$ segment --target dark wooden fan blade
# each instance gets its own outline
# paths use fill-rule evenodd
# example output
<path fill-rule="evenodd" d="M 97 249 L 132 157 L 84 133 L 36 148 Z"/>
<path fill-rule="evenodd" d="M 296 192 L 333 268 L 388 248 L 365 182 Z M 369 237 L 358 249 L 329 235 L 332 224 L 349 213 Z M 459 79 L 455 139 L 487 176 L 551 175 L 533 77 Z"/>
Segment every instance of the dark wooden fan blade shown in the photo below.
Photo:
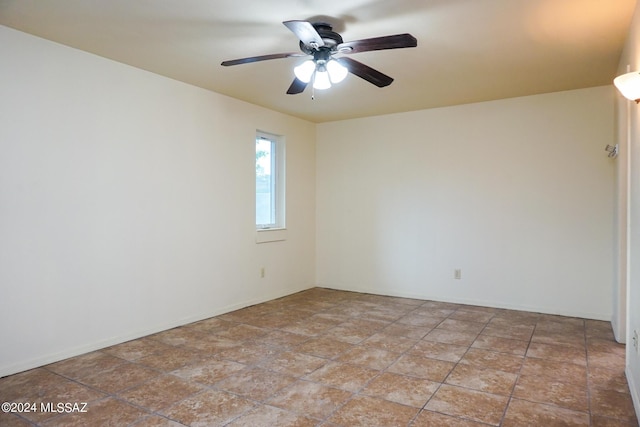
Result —
<path fill-rule="evenodd" d="M 309 84 L 302 81 L 297 78 L 296 77 L 287 91 L 286 93 L 289 94 L 298 94 L 303 92 L 307 86 Z"/>
<path fill-rule="evenodd" d="M 403 48 L 416 47 L 417 45 L 417 39 L 410 34 L 406 33 L 404 34 L 400 34 L 352 41 L 343 43 L 338 45 L 337 50 L 343 53 L 355 53 L 378 50 Z"/>
<path fill-rule="evenodd" d="M 224 61 L 220 64 L 223 66 L 230 66 L 243 64 L 261 61 L 268 60 L 285 58 L 299 56 L 305 56 L 304 54 L 298 53 L 276 53 L 278 54 L 273 54 L 257 56 L 251 57 Z"/>
<path fill-rule="evenodd" d="M 394 79 L 362 63 L 347 57 L 343 57 L 336 60 L 347 68 L 349 72 L 379 87 L 384 87 L 390 85 Z"/>
<path fill-rule="evenodd" d="M 307 46 L 315 47 L 319 47 L 324 46 L 324 42 L 321 37 L 311 23 L 306 21 L 296 20 L 292 20 L 283 22 L 283 24 L 293 32 L 298 38 L 301 41 Z"/>

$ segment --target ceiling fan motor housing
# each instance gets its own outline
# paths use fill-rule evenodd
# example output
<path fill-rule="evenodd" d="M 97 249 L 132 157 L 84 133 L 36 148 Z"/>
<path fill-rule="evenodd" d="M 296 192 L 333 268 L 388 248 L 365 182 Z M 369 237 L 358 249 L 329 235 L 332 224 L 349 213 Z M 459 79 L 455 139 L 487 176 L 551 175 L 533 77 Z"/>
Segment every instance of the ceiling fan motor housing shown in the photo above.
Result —
<path fill-rule="evenodd" d="M 324 42 L 324 46 L 317 47 L 313 46 L 309 46 L 300 41 L 299 45 L 302 52 L 306 54 L 313 55 L 315 58 L 315 53 L 319 51 L 326 51 L 330 53 L 335 51 L 337 45 L 344 43 L 341 35 L 333 31 L 331 24 L 319 22 L 320 23 L 312 23 L 312 25 Z"/>

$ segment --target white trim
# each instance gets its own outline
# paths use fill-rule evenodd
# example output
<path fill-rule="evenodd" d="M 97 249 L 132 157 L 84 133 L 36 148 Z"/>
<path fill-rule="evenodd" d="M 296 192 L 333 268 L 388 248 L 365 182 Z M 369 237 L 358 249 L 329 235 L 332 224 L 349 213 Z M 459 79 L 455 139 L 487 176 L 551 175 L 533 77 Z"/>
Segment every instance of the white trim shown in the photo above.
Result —
<path fill-rule="evenodd" d="M 272 242 L 283 241 L 287 239 L 287 228 L 273 228 L 271 229 L 260 229 L 256 231 L 256 244 Z"/>

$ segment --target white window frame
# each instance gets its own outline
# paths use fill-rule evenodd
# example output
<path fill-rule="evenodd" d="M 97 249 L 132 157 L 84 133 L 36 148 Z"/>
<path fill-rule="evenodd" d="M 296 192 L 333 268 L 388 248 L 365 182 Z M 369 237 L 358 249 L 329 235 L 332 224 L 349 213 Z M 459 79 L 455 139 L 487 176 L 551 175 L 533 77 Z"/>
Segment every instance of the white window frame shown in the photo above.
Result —
<path fill-rule="evenodd" d="M 256 230 L 259 232 L 285 230 L 285 150 L 285 141 L 283 136 L 260 131 L 256 131 L 256 142 L 259 140 L 265 140 L 270 141 L 272 145 L 271 156 L 271 171 L 272 175 L 271 186 L 271 207 L 272 209 L 271 216 L 274 220 L 268 224 L 258 224 L 256 219 Z M 257 241 L 266 241 L 285 240 L 273 232 L 270 238 L 264 235 L 260 236 Z"/>

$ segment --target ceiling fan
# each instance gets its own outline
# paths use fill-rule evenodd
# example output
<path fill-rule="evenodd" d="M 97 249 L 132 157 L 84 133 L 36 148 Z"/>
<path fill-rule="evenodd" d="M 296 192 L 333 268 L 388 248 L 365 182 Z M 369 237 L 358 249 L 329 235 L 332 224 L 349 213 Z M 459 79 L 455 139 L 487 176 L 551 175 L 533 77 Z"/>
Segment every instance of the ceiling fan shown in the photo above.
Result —
<path fill-rule="evenodd" d="M 312 56 L 313 57 L 294 68 L 295 78 L 286 93 L 291 94 L 302 93 L 311 81 L 314 89 L 326 89 L 343 80 L 349 72 L 379 87 L 384 87 L 389 85 L 393 82 L 393 78 L 360 62 L 348 57 L 333 58 L 337 54 L 350 54 L 378 50 L 417 47 L 417 39 L 408 33 L 344 42 L 340 34 L 334 32 L 330 24 L 322 22 L 315 23 L 299 20 L 290 20 L 282 23 L 298 37 L 301 52 L 271 54 L 225 61 L 220 64 L 224 66 L 230 66 L 275 59 Z"/>

